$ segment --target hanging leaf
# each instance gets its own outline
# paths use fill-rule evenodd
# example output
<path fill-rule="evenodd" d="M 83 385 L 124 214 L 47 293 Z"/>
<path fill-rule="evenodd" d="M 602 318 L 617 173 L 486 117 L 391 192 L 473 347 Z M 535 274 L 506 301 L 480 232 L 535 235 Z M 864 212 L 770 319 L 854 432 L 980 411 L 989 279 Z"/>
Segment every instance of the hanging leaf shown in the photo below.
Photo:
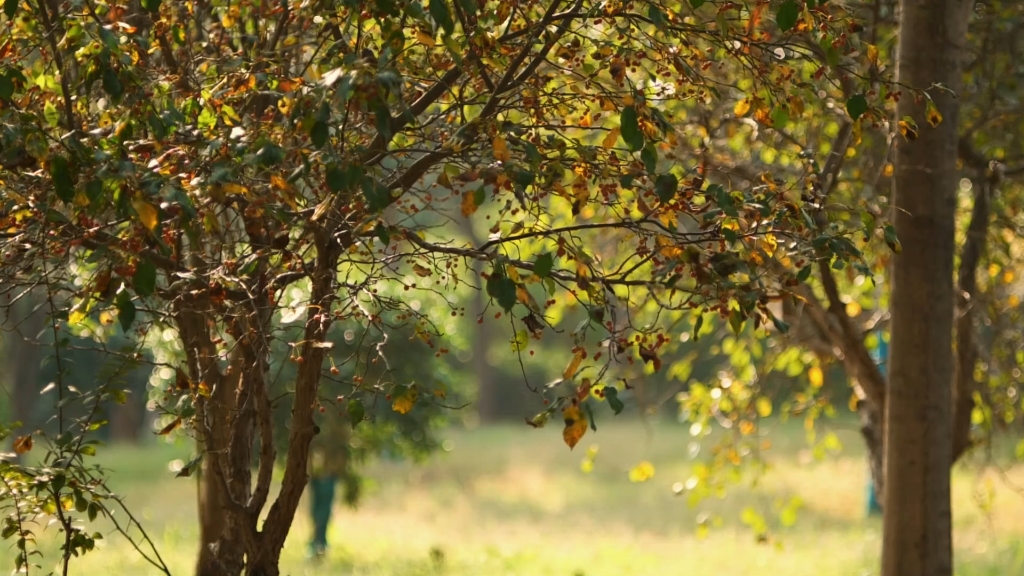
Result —
<path fill-rule="evenodd" d="M 515 282 L 510 279 L 501 271 L 496 267 L 487 281 L 486 289 L 489 296 L 495 300 L 501 308 L 507 312 L 510 311 L 517 301 L 516 286 Z"/>
<path fill-rule="evenodd" d="M 492 143 L 493 147 L 494 158 L 502 162 L 509 162 L 511 155 L 505 140 L 500 134 L 495 136 Z"/>
<path fill-rule="evenodd" d="M 603 148 L 608 149 L 613 148 L 616 144 L 621 133 L 621 128 L 612 128 L 608 133 L 603 140 L 602 143 Z"/>
<path fill-rule="evenodd" d="M 786 0 L 780 4 L 776 14 L 776 21 L 781 31 L 785 32 L 793 28 L 796 24 L 799 17 L 800 9 L 795 0 Z"/>
<path fill-rule="evenodd" d="M 751 106 L 751 102 L 749 98 L 744 98 L 735 104 L 733 112 L 736 117 L 742 117 L 749 113 Z"/>
<path fill-rule="evenodd" d="M 8 20 L 12 20 L 16 13 L 20 3 L 20 0 L 4 0 L 4 4 L 3 9 L 6 16 Z"/>
<path fill-rule="evenodd" d="M 143 297 L 151 295 L 155 291 L 156 281 L 156 268 L 154 264 L 147 259 L 140 259 L 136 265 L 135 273 L 133 276 L 133 286 L 138 294 Z"/>
<path fill-rule="evenodd" d="M 761 396 L 757 398 L 755 405 L 758 415 L 762 417 L 766 417 L 770 416 L 773 410 L 772 402 L 767 397 Z"/>
<path fill-rule="evenodd" d="M 152 233 L 159 223 L 158 209 L 148 202 L 140 198 L 132 199 L 132 205 L 139 217 L 141 223 Z"/>
<path fill-rule="evenodd" d="M 462 194 L 462 199 L 460 205 L 461 212 L 464 217 L 468 217 L 475 213 L 478 210 L 479 206 L 476 201 L 476 196 L 472 191 L 467 191 Z"/>
<path fill-rule="evenodd" d="M 357 399 L 352 399 L 348 401 L 347 409 L 351 423 L 353 429 L 361 422 L 365 419 L 365 408 L 361 400 Z"/>
<path fill-rule="evenodd" d="M 627 106 L 622 111 L 620 118 L 620 126 L 621 134 L 630 151 L 635 152 L 639 151 L 644 148 L 645 137 L 639 126 L 639 119 L 636 109 L 632 106 Z"/>
<path fill-rule="evenodd" d="M 662 203 L 666 203 L 673 199 L 678 191 L 679 185 L 679 180 L 673 173 L 659 175 L 655 181 L 655 192 Z"/>
<path fill-rule="evenodd" d="M 316 148 L 322 148 L 327 143 L 329 136 L 329 126 L 324 120 L 318 120 L 313 123 L 310 129 L 309 135 L 312 143 Z"/>
<path fill-rule="evenodd" d="M 55 192 L 60 199 L 67 203 L 73 202 L 75 194 L 75 184 L 71 172 L 71 168 L 67 159 L 62 156 L 52 156 L 49 162 L 50 167 L 49 170 L 53 183 Z"/>
<path fill-rule="evenodd" d="M 616 387 L 608 385 L 603 388 L 604 397 L 609 406 L 617 416 L 619 414 L 624 410 L 624 404 L 618 396 L 618 391 Z"/>
<path fill-rule="evenodd" d="M 447 34 L 452 34 L 454 30 L 454 22 L 451 15 L 450 10 L 445 0 L 430 0 L 429 7 L 429 12 L 434 21 L 440 28 L 444 29 Z"/>
<path fill-rule="evenodd" d="M 395 393 L 393 393 L 392 410 L 401 414 L 406 414 L 411 411 L 418 397 L 418 392 L 415 386 L 407 386 L 397 387 Z"/>
<path fill-rule="evenodd" d="M 883 227 L 885 241 L 889 248 L 897 255 L 901 254 L 902 250 L 902 246 L 897 236 L 894 227 L 890 224 L 888 224 Z"/>
<path fill-rule="evenodd" d="M 860 94 L 856 94 L 848 99 L 846 103 L 846 109 L 852 120 L 856 121 L 862 115 L 868 110 L 868 104 L 864 95 Z"/>
<path fill-rule="evenodd" d="M 938 110 L 933 101 L 929 100 L 928 99 L 926 111 L 926 119 L 930 126 L 934 128 L 938 126 L 942 121 L 943 118 L 941 114 Z"/>
<path fill-rule="evenodd" d="M 118 295 L 115 302 L 116 307 L 118 312 L 117 316 L 121 327 L 125 333 L 129 330 L 136 316 L 136 309 L 127 290 L 123 290 Z"/>
<path fill-rule="evenodd" d="M 565 426 L 563 433 L 564 442 L 572 449 L 577 445 L 579 441 L 585 434 L 588 427 L 588 423 L 586 418 L 583 414 L 578 402 L 574 399 L 571 404 L 563 409 L 563 419 Z"/>
<path fill-rule="evenodd" d="M 581 363 L 585 356 L 585 351 L 579 347 L 574 353 L 572 358 L 564 370 L 562 376 L 564 380 L 571 380 L 576 373 Z"/>
<path fill-rule="evenodd" d="M 143 8 L 153 13 L 157 13 L 163 0 L 142 0 L 141 4 Z"/>
<path fill-rule="evenodd" d="M 541 278 L 545 278 L 549 276 L 553 266 L 553 256 L 548 252 L 537 257 L 534 263 L 534 273 Z"/>

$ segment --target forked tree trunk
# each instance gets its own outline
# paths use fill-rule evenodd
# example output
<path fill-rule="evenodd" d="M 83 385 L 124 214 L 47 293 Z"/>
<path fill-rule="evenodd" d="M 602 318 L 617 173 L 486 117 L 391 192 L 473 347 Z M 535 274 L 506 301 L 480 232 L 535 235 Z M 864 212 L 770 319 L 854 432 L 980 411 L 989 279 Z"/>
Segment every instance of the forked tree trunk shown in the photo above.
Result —
<path fill-rule="evenodd" d="M 896 148 L 894 218 L 902 249 L 893 267 L 891 359 L 886 406 L 886 463 L 882 576 L 952 576 L 950 470 L 953 460 L 952 419 L 954 272 L 954 238 L 957 182 L 957 101 L 947 90 L 959 89 L 960 64 L 969 13 L 966 0 L 902 0 L 897 78 L 904 86 L 927 90 L 943 118 L 938 127 L 929 127 L 925 106 L 905 90 L 897 111 L 897 118 L 914 117 L 921 131 L 916 141 L 898 138 Z"/>

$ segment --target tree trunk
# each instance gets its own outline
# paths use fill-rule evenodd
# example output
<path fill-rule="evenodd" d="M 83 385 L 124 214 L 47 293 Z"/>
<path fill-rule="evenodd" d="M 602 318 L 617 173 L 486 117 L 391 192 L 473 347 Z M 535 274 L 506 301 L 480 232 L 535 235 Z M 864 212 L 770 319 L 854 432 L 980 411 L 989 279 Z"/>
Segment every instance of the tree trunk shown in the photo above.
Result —
<path fill-rule="evenodd" d="M 927 89 L 943 119 L 936 127 L 929 126 L 924 105 L 905 89 L 898 106 L 897 117 L 913 116 L 921 131 L 913 142 L 898 136 L 896 148 L 894 218 L 903 252 L 896 259 L 893 270 L 891 362 L 885 414 L 885 438 L 886 460 L 882 576 L 952 576 L 950 470 L 952 463 L 952 385 L 954 370 L 952 338 L 954 297 L 953 268 L 957 173 L 957 100 L 945 90 L 959 88 L 961 50 L 965 40 L 968 5 L 962 0 L 938 0 L 931 2 L 902 0 L 897 78 L 904 87 Z M 939 83 L 945 89 L 929 89 Z"/>
<path fill-rule="evenodd" d="M 489 321 L 477 325 L 472 347 L 474 375 L 477 381 L 478 391 L 477 407 L 481 423 L 492 423 L 497 421 L 503 416 L 501 404 L 501 389 L 487 358 L 492 339 L 493 330 Z M 475 319 L 483 315 L 488 297 L 482 288 L 474 296 L 472 300 L 472 314 Z M 479 279 L 484 268 L 482 262 L 474 262 L 475 273 Z"/>

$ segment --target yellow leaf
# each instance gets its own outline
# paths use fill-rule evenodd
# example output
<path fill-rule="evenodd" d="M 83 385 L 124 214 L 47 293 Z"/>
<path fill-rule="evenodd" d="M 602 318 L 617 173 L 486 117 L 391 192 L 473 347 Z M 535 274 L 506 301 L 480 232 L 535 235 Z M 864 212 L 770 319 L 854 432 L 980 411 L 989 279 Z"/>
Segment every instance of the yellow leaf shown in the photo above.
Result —
<path fill-rule="evenodd" d="M 416 32 L 416 38 L 424 45 L 428 48 L 433 48 L 436 44 L 434 39 L 432 36 L 421 30 Z"/>
<path fill-rule="evenodd" d="M 767 417 L 771 415 L 773 408 L 772 403 L 767 397 L 761 396 L 756 401 L 756 409 L 759 416 L 763 417 Z"/>
<path fill-rule="evenodd" d="M 138 199 L 134 199 L 132 204 L 139 216 L 140 220 L 149 231 L 153 231 L 156 227 L 158 223 L 158 212 L 156 207 L 144 200 Z"/>
<path fill-rule="evenodd" d="M 633 467 L 629 472 L 629 477 L 630 481 L 635 483 L 646 482 L 655 476 L 655 468 L 649 461 L 644 461 Z"/>
<path fill-rule="evenodd" d="M 240 194 L 240 195 L 248 193 L 248 189 L 244 186 L 238 183 L 226 183 L 221 185 L 221 190 L 226 194 Z"/>
<path fill-rule="evenodd" d="M 99 318 L 101 325 L 111 325 L 114 321 L 114 317 L 109 311 L 105 311 L 100 314 Z"/>
<path fill-rule="evenodd" d="M 69 313 L 68 320 L 69 325 L 76 325 L 81 323 L 85 319 L 86 315 L 84 311 L 75 309 L 77 310 L 73 310 Z"/>
<path fill-rule="evenodd" d="M 751 104 L 749 99 L 745 98 L 736 103 L 734 107 L 734 115 L 738 117 L 743 117 L 749 112 L 751 108 Z"/>
<path fill-rule="evenodd" d="M 878 65 L 879 54 L 879 50 L 877 46 L 868 44 L 866 50 L 866 54 L 869 62 L 873 65 Z"/>
<path fill-rule="evenodd" d="M 916 124 L 912 122 L 904 120 L 900 120 L 898 123 L 898 128 L 901 134 L 909 141 L 913 141 L 917 139 L 918 135 L 918 128 Z"/>
<path fill-rule="evenodd" d="M 418 393 L 415 387 L 410 386 L 400 393 L 395 395 L 392 404 L 392 410 L 401 414 L 406 414 L 411 411 L 418 397 Z"/>
<path fill-rule="evenodd" d="M 620 128 L 612 128 L 603 140 L 602 144 L 605 149 L 610 149 L 614 147 L 619 137 L 621 132 Z"/>
<path fill-rule="evenodd" d="M 464 217 L 468 217 L 477 211 L 478 207 L 474 199 L 475 194 L 471 190 L 463 193 L 461 204 L 461 211 Z"/>
<path fill-rule="evenodd" d="M 588 425 L 586 418 L 583 414 L 575 400 L 572 404 L 563 409 L 563 418 L 565 425 L 563 432 L 563 438 L 566 444 L 572 449 L 586 433 Z"/>
<path fill-rule="evenodd" d="M 886 177 L 892 177 L 892 176 L 894 172 L 894 167 L 892 163 L 886 163 L 886 164 L 883 171 L 883 175 Z"/>
<path fill-rule="evenodd" d="M 569 363 L 563 372 L 563 379 L 570 380 L 576 373 L 584 357 L 585 352 L 581 349 L 577 349 Z"/>
<path fill-rule="evenodd" d="M 182 422 L 182 418 L 179 416 L 173 420 L 159 431 L 158 434 L 163 436 L 169 434 L 178 427 L 179 427 Z"/>
<path fill-rule="evenodd" d="M 746 436 L 751 434 L 754 432 L 755 428 L 754 424 L 748 420 L 742 420 L 739 426 L 739 429 L 742 435 Z"/>
<path fill-rule="evenodd" d="M 766 233 L 764 237 L 765 251 L 769 256 L 773 256 L 777 247 L 777 241 L 775 235 L 770 233 Z"/>
<path fill-rule="evenodd" d="M 808 376 L 811 386 L 815 388 L 821 388 L 824 383 L 824 376 L 823 372 L 820 367 L 814 366 L 808 370 Z"/>
<path fill-rule="evenodd" d="M 942 121 L 943 118 L 933 103 L 929 101 L 927 106 L 926 117 L 928 124 L 934 128 L 938 126 Z"/>
<path fill-rule="evenodd" d="M 510 161 L 510 152 L 504 139 L 501 135 L 496 135 L 493 141 L 493 153 L 495 158 L 500 161 L 505 162 Z"/>

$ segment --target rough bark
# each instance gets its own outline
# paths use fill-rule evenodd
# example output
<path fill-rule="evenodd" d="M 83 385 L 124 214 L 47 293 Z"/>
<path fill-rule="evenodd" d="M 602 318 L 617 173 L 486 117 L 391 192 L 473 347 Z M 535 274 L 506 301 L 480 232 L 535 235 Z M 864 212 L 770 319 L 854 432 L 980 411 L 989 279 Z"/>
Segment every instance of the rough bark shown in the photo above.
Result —
<path fill-rule="evenodd" d="M 957 101 L 946 89 L 957 90 L 959 83 L 961 54 L 966 36 L 967 6 L 964 0 L 938 0 L 931 2 L 902 0 L 897 76 L 902 85 L 927 90 L 944 120 L 935 127 L 929 127 L 924 104 L 905 91 L 898 105 L 897 118 L 912 116 L 921 128 L 917 140 L 898 139 L 896 145 L 894 219 L 902 250 L 893 267 L 891 357 L 885 416 L 885 441 L 886 463 L 882 576 L 952 576 L 950 469 L 952 462 L 953 307 L 954 303 L 953 268 L 957 173 Z M 940 83 L 947 89 L 931 88 Z"/>

